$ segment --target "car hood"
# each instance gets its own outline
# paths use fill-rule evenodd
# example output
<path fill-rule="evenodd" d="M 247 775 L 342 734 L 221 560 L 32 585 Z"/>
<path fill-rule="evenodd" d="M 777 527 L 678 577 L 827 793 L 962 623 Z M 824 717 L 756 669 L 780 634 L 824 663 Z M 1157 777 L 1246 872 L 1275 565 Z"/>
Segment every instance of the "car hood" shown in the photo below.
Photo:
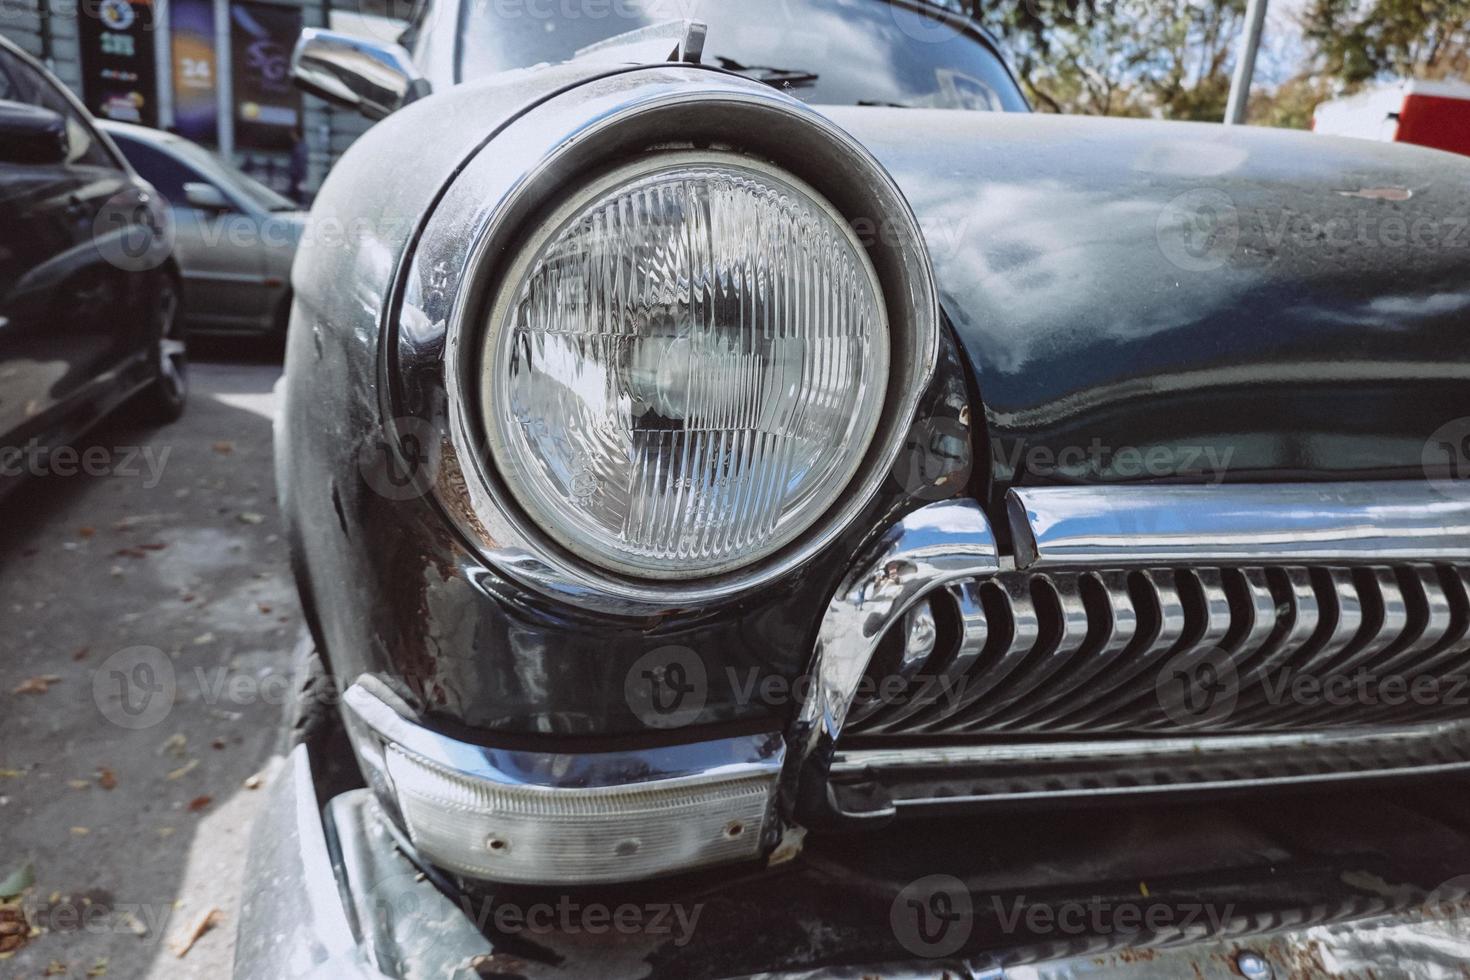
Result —
<path fill-rule="evenodd" d="M 1136 120 L 866 108 L 824 110 L 868 146 L 896 178 L 919 217 L 931 252 L 942 304 L 973 371 L 983 405 L 995 485 L 1169 478 L 1236 480 L 1419 476 L 1434 453 L 1435 432 L 1470 412 L 1464 395 L 1470 370 L 1470 159 L 1412 147 L 1257 128 Z"/>

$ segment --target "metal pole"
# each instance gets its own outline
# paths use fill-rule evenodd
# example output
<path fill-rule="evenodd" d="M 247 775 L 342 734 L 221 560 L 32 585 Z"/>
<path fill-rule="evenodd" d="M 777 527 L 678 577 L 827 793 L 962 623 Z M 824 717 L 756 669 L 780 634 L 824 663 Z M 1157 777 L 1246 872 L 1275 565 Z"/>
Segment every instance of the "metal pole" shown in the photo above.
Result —
<path fill-rule="evenodd" d="M 234 110 L 232 84 L 230 0 L 215 0 L 214 7 L 215 20 L 216 90 L 218 113 L 218 149 L 221 156 L 233 164 L 234 140 Z"/>
<path fill-rule="evenodd" d="M 1249 0 L 1246 16 L 1247 25 L 1232 81 L 1224 122 L 1228 125 L 1236 125 L 1245 123 L 1250 87 L 1254 72 L 1256 58 L 1262 35 L 1268 0 Z"/>
<path fill-rule="evenodd" d="M 171 31 L 170 0 L 157 0 L 153 8 L 154 17 L 153 26 L 156 84 L 157 124 L 162 130 L 174 125 L 173 94 L 173 68 Z"/>

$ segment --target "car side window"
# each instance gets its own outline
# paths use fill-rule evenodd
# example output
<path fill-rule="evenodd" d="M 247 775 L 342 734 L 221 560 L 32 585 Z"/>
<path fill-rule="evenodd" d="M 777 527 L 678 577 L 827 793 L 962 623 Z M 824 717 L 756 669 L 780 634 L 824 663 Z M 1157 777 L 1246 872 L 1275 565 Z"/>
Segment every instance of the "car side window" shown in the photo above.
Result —
<path fill-rule="evenodd" d="M 145 142 L 114 132 L 113 139 L 142 177 L 146 180 L 174 207 L 187 207 L 184 185 L 190 182 L 204 182 L 204 178 L 181 161 Z"/>
<path fill-rule="evenodd" d="M 75 165 L 121 169 L 118 162 L 99 139 L 92 125 L 66 96 L 47 78 L 30 66 L 7 52 L 0 51 L 0 88 L 8 84 L 13 94 L 0 96 L 15 101 L 24 102 L 54 111 L 66 120 L 70 148 L 67 163 Z"/>
<path fill-rule="evenodd" d="M 24 102 L 28 101 L 26 94 L 21 88 L 15 76 L 16 63 L 11 55 L 7 52 L 0 50 L 0 100 L 19 102 Z"/>

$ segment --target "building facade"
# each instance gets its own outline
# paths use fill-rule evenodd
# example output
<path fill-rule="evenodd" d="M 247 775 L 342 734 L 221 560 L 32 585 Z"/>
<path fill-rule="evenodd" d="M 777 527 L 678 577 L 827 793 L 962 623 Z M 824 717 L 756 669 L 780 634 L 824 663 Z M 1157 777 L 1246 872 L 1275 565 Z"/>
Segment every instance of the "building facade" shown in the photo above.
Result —
<path fill-rule="evenodd" d="M 170 129 L 216 151 L 274 189 L 309 200 L 336 159 L 369 124 L 357 113 L 340 110 L 295 88 L 289 77 L 289 55 L 302 28 L 362 20 L 357 3 L 325 0 L 0 0 L 0 32 L 43 62 L 83 100 L 96 117 Z"/>

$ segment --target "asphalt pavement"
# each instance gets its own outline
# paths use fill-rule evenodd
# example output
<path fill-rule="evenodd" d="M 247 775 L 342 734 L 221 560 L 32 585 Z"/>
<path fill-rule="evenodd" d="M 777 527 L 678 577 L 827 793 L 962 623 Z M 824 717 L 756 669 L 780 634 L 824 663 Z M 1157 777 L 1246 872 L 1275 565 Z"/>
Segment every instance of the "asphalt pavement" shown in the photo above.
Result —
<path fill-rule="evenodd" d="M 0 504 L 0 895 L 26 884 L 20 898 L 0 907 L 0 951 L 0 977 L 228 978 L 249 827 L 263 794 L 257 789 L 276 760 L 291 648 L 301 620 L 277 513 L 271 459 L 272 387 L 282 372 L 277 362 L 238 344 L 204 350 L 212 360 L 200 362 L 196 344 L 191 403 L 181 422 L 149 430 L 120 417 L 93 431 L 71 466 L 65 460 Z M 24 933 L 17 932 L 17 908 L 25 915 Z"/>

